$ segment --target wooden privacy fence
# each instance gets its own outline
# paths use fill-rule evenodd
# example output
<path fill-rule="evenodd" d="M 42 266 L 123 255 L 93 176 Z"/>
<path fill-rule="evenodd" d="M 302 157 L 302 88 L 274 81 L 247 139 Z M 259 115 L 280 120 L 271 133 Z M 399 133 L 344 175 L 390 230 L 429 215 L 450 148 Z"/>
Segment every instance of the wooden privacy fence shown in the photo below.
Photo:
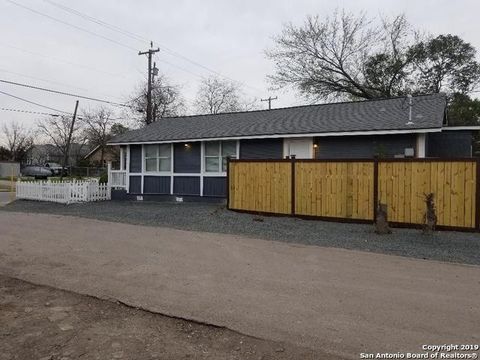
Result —
<path fill-rule="evenodd" d="M 234 210 L 343 220 L 373 222 L 378 202 L 388 204 L 388 219 L 393 225 L 407 224 L 416 225 L 423 224 L 426 209 L 425 195 L 433 192 L 438 220 L 437 225 L 444 228 L 480 229 L 478 208 L 480 204 L 478 183 L 479 167 L 476 159 L 401 159 L 375 160 L 228 160 L 228 208 Z"/>
<path fill-rule="evenodd" d="M 101 184 L 97 181 L 67 181 L 63 182 L 57 181 L 18 181 L 16 184 L 16 199 L 22 199 L 35 200 L 62 203 L 67 204 L 81 202 L 90 202 L 95 201 L 110 200 L 110 188 L 108 184 Z"/>

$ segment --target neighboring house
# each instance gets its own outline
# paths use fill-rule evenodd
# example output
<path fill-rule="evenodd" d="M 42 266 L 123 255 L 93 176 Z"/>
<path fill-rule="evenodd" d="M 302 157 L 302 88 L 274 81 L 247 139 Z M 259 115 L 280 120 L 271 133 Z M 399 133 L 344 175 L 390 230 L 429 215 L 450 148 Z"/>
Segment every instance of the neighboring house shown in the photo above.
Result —
<path fill-rule="evenodd" d="M 472 132 L 480 127 L 446 127 L 446 97 L 441 94 L 412 97 L 401 97 L 379 100 L 314 105 L 258 111 L 165 118 L 141 129 L 130 131 L 113 139 L 109 144 L 121 146 L 121 167 L 126 173 L 126 190 L 129 195 L 141 195 L 145 198 L 167 195 L 222 197 L 226 196 L 226 157 L 246 159 L 281 159 L 295 154 L 296 158 L 361 158 L 386 157 L 471 157 Z"/>
<path fill-rule="evenodd" d="M 32 165 L 42 165 L 48 162 L 54 162 L 62 165 L 63 160 L 63 156 L 56 146 L 49 144 L 44 144 L 42 145 L 35 145 L 28 151 L 27 158 L 27 164 Z M 88 148 L 83 144 L 72 143 L 70 147 L 70 154 L 68 162 L 69 166 L 76 166 L 79 161 L 85 157 L 88 152 Z"/>
<path fill-rule="evenodd" d="M 108 146 L 104 148 L 103 163 L 102 162 L 102 158 L 101 149 L 100 145 L 95 146 L 89 153 L 85 155 L 84 160 L 86 160 L 90 163 L 97 166 L 105 167 L 108 162 L 118 163 L 120 154 L 120 150 L 118 146 Z"/>

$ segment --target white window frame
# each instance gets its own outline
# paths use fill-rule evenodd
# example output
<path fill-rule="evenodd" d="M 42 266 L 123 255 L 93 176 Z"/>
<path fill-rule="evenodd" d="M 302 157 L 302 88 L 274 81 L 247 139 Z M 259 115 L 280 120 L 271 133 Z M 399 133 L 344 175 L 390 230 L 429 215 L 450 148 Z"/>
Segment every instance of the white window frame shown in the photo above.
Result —
<path fill-rule="evenodd" d="M 217 175 L 226 176 L 226 170 L 227 169 L 223 170 L 223 159 L 227 157 L 222 155 L 223 145 L 224 142 L 232 142 L 235 146 L 235 155 L 230 155 L 230 157 L 234 159 L 238 158 L 238 149 L 239 149 L 237 140 L 222 140 L 218 141 L 207 141 L 203 142 L 204 150 L 202 156 L 202 173 L 206 176 L 219 176 Z M 217 171 L 208 171 L 206 165 L 207 158 L 218 158 L 219 164 Z M 218 142 L 218 155 L 212 156 L 214 155 L 206 155 L 207 143 Z"/>
<path fill-rule="evenodd" d="M 141 173 L 150 174 L 171 174 L 173 171 L 173 157 L 172 144 L 167 144 L 169 145 L 168 156 L 160 156 L 160 146 L 164 145 L 166 144 L 155 144 L 151 145 L 145 145 L 144 148 L 143 161 L 144 169 Z M 147 171 L 147 159 L 156 159 L 156 170 L 152 171 Z M 147 152 L 147 146 L 156 146 L 156 156 L 147 158 L 146 154 Z M 169 160 L 170 170 L 160 170 L 160 160 Z"/>

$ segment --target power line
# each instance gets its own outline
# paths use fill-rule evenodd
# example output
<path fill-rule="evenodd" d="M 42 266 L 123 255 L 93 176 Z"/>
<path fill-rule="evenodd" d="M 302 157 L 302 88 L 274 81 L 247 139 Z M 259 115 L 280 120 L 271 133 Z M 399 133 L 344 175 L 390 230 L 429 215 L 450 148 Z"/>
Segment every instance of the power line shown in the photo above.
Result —
<path fill-rule="evenodd" d="M 120 33 L 137 41 L 142 42 L 148 42 L 149 40 L 145 37 L 111 24 L 94 17 L 86 14 L 67 6 L 63 5 L 51 0 L 43 0 L 46 2 L 71 14 L 75 15 L 116 32 Z M 226 79 L 241 84 L 257 91 L 264 91 L 260 89 L 249 85 L 245 83 L 222 74 L 219 72 L 196 61 L 189 58 L 171 49 L 163 44 L 159 43 L 163 50 L 168 53 L 184 60 L 194 65 Z M 193 74 L 192 72 L 188 71 L 173 64 L 166 62 L 170 65 Z M 202 77 L 196 73 L 194 75 Z"/>
<path fill-rule="evenodd" d="M 41 78 L 40 77 L 30 76 L 25 74 L 7 70 L 3 69 L 0 68 L 0 72 L 2 72 L 31 79 L 45 82 L 53 84 L 80 90 L 88 91 L 88 89 L 74 86 L 59 82 Z"/>
<path fill-rule="evenodd" d="M 18 3 L 12 0 L 5 0 L 9 2 L 14 5 L 22 8 L 39 15 L 60 23 L 78 30 L 103 39 L 129 49 L 132 50 L 137 51 L 137 49 L 110 38 L 89 30 L 70 23 L 36 10 L 26 6 Z"/>
<path fill-rule="evenodd" d="M 107 100 L 91 97 L 76 94 L 60 91 L 32 85 L 28 84 L 21 83 L 0 79 L 0 82 L 12 85 L 38 90 L 62 95 L 67 96 L 85 99 L 104 103 L 112 105 L 126 107 L 130 108 L 131 106 L 126 104 L 122 104 L 114 102 Z"/>
<path fill-rule="evenodd" d="M 34 76 L 27 75 L 25 74 L 7 70 L 5 69 L 1 69 L 0 67 L 0 72 L 3 72 L 23 77 L 36 80 L 66 87 L 74 89 L 86 91 L 90 91 L 90 89 L 85 88 L 71 85 L 64 83 L 50 80 Z M 106 95 L 105 93 L 96 91 L 97 94 L 101 94 Z M 121 98 L 115 97 L 116 99 L 120 99 Z"/>
<path fill-rule="evenodd" d="M 73 28 L 78 30 L 103 39 L 133 51 L 137 51 L 137 49 L 125 44 L 97 33 L 83 28 L 62 20 L 41 12 L 23 5 L 16 2 L 12 0 L 5 0 L 15 5 L 25 9 L 41 16 L 43 16 L 52 20 Z M 192 74 L 193 73 L 175 64 L 169 62 L 165 60 L 158 60 L 168 64 L 178 69 Z M 197 74 L 193 74 L 197 76 L 201 76 Z"/>
<path fill-rule="evenodd" d="M 53 117 L 61 116 L 58 114 L 49 113 L 33 111 L 29 110 L 17 109 L 9 108 L 5 108 L 1 107 L 0 110 L 1 111 L 15 112 L 22 113 L 38 115 L 55 116 Z"/>
<path fill-rule="evenodd" d="M 103 21 L 94 17 L 88 15 L 79 11 L 61 4 L 55 2 L 50 0 L 43 0 L 46 2 L 53 6 L 54 6 L 72 14 L 79 16 L 87 20 L 110 29 L 111 30 L 119 32 L 126 36 L 127 36 L 135 40 L 143 42 L 149 40 L 139 35 L 133 33 L 129 31 Z"/>
<path fill-rule="evenodd" d="M 70 115 L 71 113 L 53 108 L 48 106 L 37 103 L 26 99 L 0 90 L 0 93 L 7 96 L 23 101 L 40 107 L 55 111 L 59 113 L 69 114 Z"/>
<path fill-rule="evenodd" d="M 92 71 L 108 75 L 114 77 L 122 77 L 127 78 L 122 74 L 117 74 L 98 69 L 85 65 L 72 62 L 62 59 L 47 55 L 36 52 L 34 52 L 4 43 L 0 43 L 0 46 L 8 47 L 9 48 L 29 54 L 53 60 L 54 61 L 86 69 Z"/>
<path fill-rule="evenodd" d="M 14 112 L 21 113 L 37 115 L 42 115 L 56 117 L 61 116 L 63 115 L 58 114 L 41 112 L 29 110 L 20 109 L 8 108 L 0 107 L 0 111 Z M 111 120 L 126 120 L 128 119 L 122 118 L 111 118 Z M 84 118 L 80 116 L 76 117 L 80 120 L 83 120 Z M 71 113 L 67 113 L 67 115 L 74 115 Z"/>

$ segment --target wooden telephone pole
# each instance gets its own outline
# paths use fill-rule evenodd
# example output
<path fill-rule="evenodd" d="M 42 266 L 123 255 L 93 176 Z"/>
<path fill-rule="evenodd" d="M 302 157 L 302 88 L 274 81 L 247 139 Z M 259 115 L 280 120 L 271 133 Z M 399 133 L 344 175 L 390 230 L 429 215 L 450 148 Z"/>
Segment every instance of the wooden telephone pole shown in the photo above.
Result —
<path fill-rule="evenodd" d="M 70 126 L 69 133 L 67 139 L 66 147 L 62 165 L 62 168 L 60 178 L 63 179 L 63 174 L 68 162 L 69 152 L 70 150 L 71 140 L 74 129 L 75 122 L 76 120 L 79 101 L 77 100 L 76 102 L 74 111 L 71 124 Z"/>
<path fill-rule="evenodd" d="M 153 80 L 156 73 L 153 72 L 152 65 L 152 58 L 155 53 L 160 51 L 159 47 L 158 49 L 153 49 L 153 42 L 151 42 L 151 48 L 148 50 L 143 52 L 139 52 L 138 55 L 148 55 L 148 77 L 147 92 L 147 96 L 146 123 L 149 124 L 153 122 L 152 99 L 152 92 Z"/>
<path fill-rule="evenodd" d="M 268 109 L 271 110 L 271 104 L 272 100 L 277 100 L 278 98 L 277 96 L 273 98 L 270 96 L 269 98 L 265 99 L 261 99 L 262 102 L 267 101 L 268 101 Z"/>

